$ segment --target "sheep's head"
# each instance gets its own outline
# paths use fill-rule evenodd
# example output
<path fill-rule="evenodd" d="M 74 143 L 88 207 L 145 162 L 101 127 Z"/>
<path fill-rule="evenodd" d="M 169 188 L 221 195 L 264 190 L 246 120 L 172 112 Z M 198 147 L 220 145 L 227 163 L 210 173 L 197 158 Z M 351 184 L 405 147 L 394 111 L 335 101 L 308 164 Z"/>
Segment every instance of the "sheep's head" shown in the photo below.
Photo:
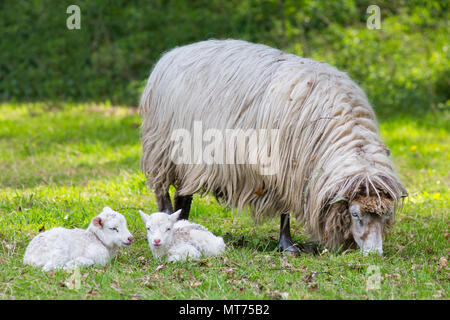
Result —
<path fill-rule="evenodd" d="M 362 197 L 349 203 L 348 211 L 351 218 L 351 232 L 354 240 L 364 253 L 365 254 L 372 252 L 382 255 L 383 251 L 382 246 L 382 238 L 386 225 L 392 224 L 393 212 L 393 203 L 390 199 L 374 197 Z"/>
<path fill-rule="evenodd" d="M 103 243 L 106 247 L 116 247 L 114 246 L 126 247 L 131 245 L 133 241 L 133 237 L 127 228 L 126 220 L 124 216 L 108 207 L 105 207 L 99 215 L 92 219 L 91 225 L 91 229 Z"/>
<path fill-rule="evenodd" d="M 149 245 L 152 250 L 159 250 L 171 245 L 173 236 L 173 226 L 177 221 L 182 210 L 178 210 L 172 214 L 168 214 L 163 212 L 158 212 L 148 215 L 141 211 L 139 211 L 142 218 L 146 226 L 147 232 L 147 237 Z"/>
<path fill-rule="evenodd" d="M 354 246 L 355 244 L 366 254 L 373 252 L 382 255 L 383 251 L 382 246 L 382 237 L 386 227 L 391 225 L 393 221 L 393 201 L 389 198 L 373 196 L 362 196 L 354 199 L 349 202 L 345 201 L 340 201 L 332 204 L 323 217 L 323 231 L 322 236 L 326 246 L 332 249 L 338 249 L 341 245 L 345 248 Z"/>

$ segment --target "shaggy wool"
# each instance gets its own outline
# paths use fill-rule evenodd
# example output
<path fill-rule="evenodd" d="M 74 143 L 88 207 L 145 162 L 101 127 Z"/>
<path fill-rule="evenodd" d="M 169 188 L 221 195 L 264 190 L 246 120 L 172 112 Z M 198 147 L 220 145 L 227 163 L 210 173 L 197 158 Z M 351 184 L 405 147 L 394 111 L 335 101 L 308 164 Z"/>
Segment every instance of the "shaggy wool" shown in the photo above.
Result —
<path fill-rule="evenodd" d="M 322 239 L 331 205 L 343 201 L 351 201 L 360 195 L 391 199 L 395 205 L 407 193 L 395 174 L 388 150 L 381 139 L 375 114 L 364 92 L 346 74 L 327 64 L 283 52 L 265 45 L 236 40 L 210 40 L 175 48 L 164 54 L 154 67 L 141 98 L 140 111 L 143 118 L 142 133 L 143 155 L 141 159 L 141 168 L 148 178 L 148 185 L 159 192 L 175 184 L 179 194 L 188 195 L 197 192 L 217 192 L 224 196 L 226 204 L 241 210 L 249 208 L 256 220 L 290 213 L 302 222 L 313 237 Z M 279 133 L 277 137 L 278 150 L 273 155 L 279 165 L 275 174 L 262 175 L 255 164 L 176 164 L 170 159 L 175 145 L 170 136 L 177 129 L 185 129 L 193 133 L 195 121 L 201 121 L 204 130 L 217 129 L 223 132 L 227 129 L 277 129 Z"/>

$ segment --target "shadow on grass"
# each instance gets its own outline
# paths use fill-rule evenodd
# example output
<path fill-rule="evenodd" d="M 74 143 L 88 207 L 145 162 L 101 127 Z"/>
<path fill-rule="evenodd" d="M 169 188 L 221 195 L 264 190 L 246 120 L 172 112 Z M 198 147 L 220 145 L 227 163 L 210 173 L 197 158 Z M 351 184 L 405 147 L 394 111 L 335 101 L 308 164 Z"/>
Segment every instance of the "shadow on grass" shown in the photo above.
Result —
<path fill-rule="evenodd" d="M 12 176 L 8 178 L 3 178 L 0 182 L 0 186 L 3 188 L 12 188 L 16 189 L 25 188 L 34 188 L 43 185 L 47 185 L 54 184 L 59 186 L 64 185 L 73 185 L 75 184 L 81 186 L 86 185 L 95 180 L 117 176 L 124 171 L 132 173 L 138 172 L 139 155 L 134 156 L 128 156 L 116 161 L 109 161 L 101 164 L 85 163 L 79 163 L 75 166 L 71 167 L 63 166 L 52 170 L 49 168 L 43 172 L 38 172 L 34 171 L 25 175 L 16 176 Z"/>
<path fill-rule="evenodd" d="M 277 246 L 278 240 L 273 237 L 263 238 L 247 238 L 241 234 L 232 234 L 228 232 L 223 236 L 225 242 L 229 245 L 236 247 L 245 247 L 249 249 L 258 251 L 263 252 L 269 252 L 278 251 Z M 319 254 L 322 247 L 319 243 L 313 242 L 303 242 L 294 241 L 294 245 L 303 253 L 308 254 L 312 254 L 314 255 Z"/>

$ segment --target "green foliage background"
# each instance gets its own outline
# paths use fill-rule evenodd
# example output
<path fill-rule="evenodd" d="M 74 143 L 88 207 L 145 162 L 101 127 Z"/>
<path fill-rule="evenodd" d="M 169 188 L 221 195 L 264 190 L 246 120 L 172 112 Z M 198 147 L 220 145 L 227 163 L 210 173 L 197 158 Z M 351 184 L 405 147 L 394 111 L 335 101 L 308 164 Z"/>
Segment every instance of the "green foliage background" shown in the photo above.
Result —
<path fill-rule="evenodd" d="M 94 101 L 109 101 L 115 104 L 137 105 L 139 95 L 153 65 L 163 52 L 180 45 L 212 38 L 237 38 L 263 43 L 300 55 L 329 63 L 349 73 L 365 90 L 381 117 L 403 111 L 420 115 L 424 112 L 448 107 L 450 66 L 448 36 L 449 32 L 448 1 L 391 0 L 387 1 L 361 0 L 326 1 L 296 0 L 182 0 L 173 1 L 153 0 L 86 0 L 82 1 L 66 0 L 5 0 L 0 2 L 0 99 L 4 101 L 41 101 L 45 100 Z M 374 3 L 381 8 L 382 30 L 370 30 L 366 27 L 367 7 Z M 81 8 L 81 30 L 66 29 L 67 7 L 75 3 Z"/>

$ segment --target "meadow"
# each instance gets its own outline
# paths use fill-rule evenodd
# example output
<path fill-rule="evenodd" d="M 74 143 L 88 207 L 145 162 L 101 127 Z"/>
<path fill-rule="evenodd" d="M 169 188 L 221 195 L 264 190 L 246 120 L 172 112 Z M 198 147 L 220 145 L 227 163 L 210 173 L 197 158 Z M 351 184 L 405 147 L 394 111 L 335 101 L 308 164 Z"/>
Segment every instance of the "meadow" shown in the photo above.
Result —
<path fill-rule="evenodd" d="M 154 196 L 145 186 L 145 177 L 138 171 L 141 148 L 139 137 L 140 118 L 135 108 L 108 104 L 50 103 L 2 103 L 0 110 L 0 299 L 448 299 L 450 278 L 447 263 L 449 255 L 449 177 L 448 170 L 450 141 L 448 112 L 428 113 L 421 117 L 407 116 L 386 118 L 380 121 L 381 134 L 391 153 L 398 172 L 410 195 L 397 217 L 393 230 L 384 240 L 384 256 L 364 256 L 354 249 L 334 254 L 323 249 L 307 250 L 297 257 L 288 256 L 275 250 L 279 229 L 278 220 L 255 224 L 246 212 L 237 212 L 219 205 L 212 196 L 194 197 L 191 212 L 191 220 L 206 226 L 214 233 L 224 237 L 228 251 L 222 256 L 174 264 L 154 259 L 148 247 L 144 225 L 139 216 L 138 209 L 150 212 L 158 211 Z M 78 270 L 45 272 L 22 264 L 23 253 L 30 240 L 38 233 L 56 226 L 86 228 L 91 220 L 105 206 L 110 206 L 126 216 L 131 233 L 135 236 L 135 242 L 130 248 L 123 248 L 108 266 L 84 268 Z M 301 226 L 294 221 L 292 227 L 294 241 L 301 247 L 308 239 Z M 374 271 L 379 275 L 379 287 L 367 288 Z"/>
<path fill-rule="evenodd" d="M 450 255 L 449 236 L 450 91 L 449 2 L 445 0 L 361 0 L 325 1 L 303 0 L 80 0 L 81 30 L 70 30 L 66 27 L 67 9 L 73 0 L 0 1 L 0 173 L 0 299 L 448 299 L 450 279 L 448 265 Z M 171 264 L 153 259 L 147 243 L 144 226 L 138 214 L 139 208 L 149 213 L 157 210 L 154 194 L 145 186 L 145 178 L 139 170 L 141 151 L 139 132 L 141 120 L 137 112 L 137 102 L 153 65 L 164 52 L 174 47 L 211 38 L 221 39 L 234 38 L 265 44 L 294 54 L 328 63 L 347 73 L 366 93 L 378 118 L 382 138 L 389 149 L 399 176 L 409 194 L 391 232 L 384 240 L 384 256 L 364 256 L 356 250 L 335 253 L 311 246 L 301 225 L 292 220 L 294 242 L 305 250 L 299 257 L 291 257 L 275 250 L 280 228 L 276 220 L 255 224 L 249 214 L 223 207 L 210 195 L 194 197 L 190 215 L 193 221 L 205 225 L 214 233 L 224 237 L 228 247 L 223 256 L 184 263 Z M 106 205 L 124 214 L 136 241 L 131 247 L 121 249 L 117 257 L 107 266 L 46 273 L 21 263 L 25 248 L 35 235 L 56 226 L 86 228 L 92 219 Z M 380 29 L 367 28 L 368 6 L 376 4 L 380 9 Z"/>

